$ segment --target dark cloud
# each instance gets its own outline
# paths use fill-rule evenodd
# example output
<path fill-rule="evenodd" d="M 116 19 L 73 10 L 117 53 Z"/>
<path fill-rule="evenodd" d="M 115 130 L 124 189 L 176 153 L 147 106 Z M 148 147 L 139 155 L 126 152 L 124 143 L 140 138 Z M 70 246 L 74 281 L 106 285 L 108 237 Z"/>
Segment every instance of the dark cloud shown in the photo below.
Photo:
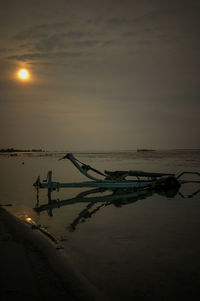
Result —
<path fill-rule="evenodd" d="M 35 46 L 34 46 L 36 50 L 43 51 L 44 51 L 48 52 L 53 50 L 66 48 L 66 46 L 64 40 L 63 38 L 62 40 L 62 36 L 58 35 L 55 34 L 47 38 L 42 39 L 40 38 L 38 42 L 36 42 Z"/>
<path fill-rule="evenodd" d="M 77 47 L 81 47 L 79 48 L 86 47 L 92 47 L 96 46 L 100 44 L 100 41 L 98 40 L 85 40 L 81 41 L 77 41 L 72 44 L 76 46 Z"/>
<path fill-rule="evenodd" d="M 31 36 L 32 39 L 44 39 L 48 37 L 48 34 L 42 33 L 33 33 Z M 27 37 L 30 38 L 30 36 L 26 35 L 26 38 L 21 39 L 23 38 L 20 39 L 22 40 L 27 39 Z"/>
<path fill-rule="evenodd" d="M 89 34 L 84 31 L 80 31 L 78 30 L 76 31 L 70 31 L 66 33 L 65 32 L 65 36 L 71 39 L 80 39 L 84 37 L 86 35 L 87 35 Z"/>
<path fill-rule="evenodd" d="M 124 18 L 119 18 L 115 17 L 113 18 L 112 18 L 108 20 L 108 23 L 112 25 L 116 25 L 119 26 L 123 24 L 127 24 L 129 22 L 128 19 Z"/>
<path fill-rule="evenodd" d="M 103 42 L 103 45 L 106 46 L 110 46 L 119 45 L 120 41 L 119 43 L 119 40 L 107 40 Z"/>
<path fill-rule="evenodd" d="M 56 23 L 54 24 L 44 24 L 33 27 L 27 30 L 20 33 L 16 36 L 14 38 L 19 41 L 23 41 L 24 43 L 20 45 L 20 48 L 27 48 L 30 52 L 31 48 L 33 53 L 36 49 L 36 51 L 43 52 L 61 51 L 63 50 L 70 49 L 75 52 L 75 48 L 91 47 L 96 46 L 101 42 L 97 39 L 100 33 L 91 29 L 86 27 L 85 29 L 79 28 L 75 30 L 71 30 L 71 28 L 66 27 L 66 23 Z M 60 32 L 59 30 L 52 34 L 52 29 L 54 29 L 61 28 L 63 29 Z"/>
<path fill-rule="evenodd" d="M 89 37 L 94 37 L 100 35 L 98 34 L 102 34 L 101 31 L 91 28 L 87 27 L 87 22 L 88 21 L 85 21 L 83 26 L 87 28 L 82 28 L 81 24 L 76 25 L 77 29 L 73 29 L 74 26 L 67 22 L 60 23 L 46 24 L 45 24 L 34 26 L 26 30 L 19 33 L 13 37 L 13 38 L 17 40 L 36 39 L 46 39 L 52 37 L 52 36 L 61 39 L 65 38 L 74 39 L 79 39 Z"/>
<path fill-rule="evenodd" d="M 89 18 L 87 21 L 88 24 L 91 25 L 98 26 L 103 24 L 104 22 L 104 20 L 102 16 L 96 16 L 98 17 Z"/>
<path fill-rule="evenodd" d="M 0 53 L 5 53 L 9 51 L 11 49 L 5 48 L 0 48 Z"/>
<path fill-rule="evenodd" d="M 180 1 L 174 1 L 170 6 L 168 5 L 163 5 L 166 7 L 155 8 L 150 11 L 135 18 L 133 18 L 133 24 L 138 25 L 140 25 L 139 24 L 143 26 L 146 24 L 151 24 L 151 29 L 153 24 L 159 24 L 161 27 L 163 23 L 169 26 L 171 22 L 177 22 L 177 24 L 181 22 L 181 26 L 182 25 L 191 21 L 193 22 L 195 19 L 199 21 L 199 14 L 200 4 L 195 3 L 191 1 L 182 1 L 180 4 Z M 166 4 L 168 4 L 167 1 Z"/>
<path fill-rule="evenodd" d="M 8 56 L 7 59 L 12 60 L 24 61 L 35 60 L 48 59 L 65 58 L 75 58 L 80 57 L 84 55 L 89 55 L 88 53 L 78 52 L 54 52 L 50 53 L 31 53 L 19 55 Z"/>
<path fill-rule="evenodd" d="M 167 8 L 165 9 L 160 9 L 152 10 L 152 11 L 138 17 L 133 20 L 134 23 L 139 24 L 139 23 L 145 25 L 143 24 L 148 23 L 152 21 L 155 22 L 158 20 L 160 20 L 164 17 L 175 16 L 176 14 L 176 10 L 171 8 Z"/>
<path fill-rule="evenodd" d="M 32 27 L 20 33 L 14 37 L 16 41 L 24 42 L 16 47 L 15 48 L 15 52 L 19 52 L 21 54 L 14 54 L 6 57 L 9 59 L 22 61 L 47 59 L 58 58 L 78 57 L 77 53 L 80 54 L 80 49 L 88 49 L 95 46 L 102 45 L 101 41 L 97 37 L 99 36 L 99 32 L 93 30 L 86 26 L 84 29 L 77 25 L 76 30 L 71 30 L 71 28 L 67 26 L 69 22 L 62 22 L 64 23 L 43 24 Z M 22 49 L 24 53 L 22 55 L 21 51 Z M 55 33 L 51 32 L 56 29 Z M 62 30 L 58 30 L 60 27 Z M 85 23 L 87 26 L 87 21 Z"/>
<path fill-rule="evenodd" d="M 140 40 L 136 41 L 137 44 L 146 45 L 152 44 L 150 43 L 153 41 L 147 40 Z"/>
<path fill-rule="evenodd" d="M 132 37 L 137 35 L 138 34 L 134 31 L 129 31 L 127 32 L 123 32 L 122 35 L 126 37 Z"/>
<path fill-rule="evenodd" d="M 23 40 L 32 38 L 32 39 L 40 37 L 46 37 L 50 34 L 54 32 L 61 31 L 67 27 L 70 23 L 71 22 L 62 22 L 58 23 L 51 23 L 43 24 L 32 26 L 26 30 L 23 31 L 14 36 L 13 38 L 17 40 Z"/>

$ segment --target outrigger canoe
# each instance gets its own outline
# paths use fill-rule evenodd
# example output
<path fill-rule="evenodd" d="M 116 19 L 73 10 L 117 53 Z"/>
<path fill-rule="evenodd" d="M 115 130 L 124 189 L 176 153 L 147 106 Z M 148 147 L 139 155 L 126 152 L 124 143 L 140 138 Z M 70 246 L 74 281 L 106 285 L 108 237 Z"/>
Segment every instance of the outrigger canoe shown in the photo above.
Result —
<path fill-rule="evenodd" d="M 78 182 L 64 183 L 56 182 L 52 181 L 52 171 L 49 171 L 47 175 L 47 179 L 41 182 L 39 176 L 33 186 L 38 189 L 46 188 L 50 192 L 54 190 L 58 190 L 61 188 L 100 188 L 112 190 L 119 189 L 140 189 L 145 188 L 168 189 L 179 188 L 182 184 L 189 183 L 200 183 L 200 181 L 195 181 L 185 180 L 181 179 L 184 174 L 189 174 L 196 175 L 200 176 L 200 172 L 183 172 L 176 176 L 175 174 L 171 173 L 161 173 L 138 171 L 131 170 L 129 171 L 106 171 L 102 172 L 82 162 L 75 158 L 73 154 L 69 153 L 63 157 L 58 160 L 66 159 L 70 160 L 79 171 L 85 176 L 90 179 L 90 181 Z M 90 174 L 89 175 L 89 170 L 97 174 L 102 178 L 98 178 Z M 127 177 L 132 178 L 134 179 L 127 179 Z"/>

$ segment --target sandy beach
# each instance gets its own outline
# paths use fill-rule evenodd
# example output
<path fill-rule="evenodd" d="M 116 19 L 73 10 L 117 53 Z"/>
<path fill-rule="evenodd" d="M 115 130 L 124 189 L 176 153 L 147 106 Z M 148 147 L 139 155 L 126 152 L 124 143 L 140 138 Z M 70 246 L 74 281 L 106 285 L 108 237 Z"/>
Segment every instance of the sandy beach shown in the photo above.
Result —
<path fill-rule="evenodd" d="M 17 298 L 21 300 L 96 300 L 101 300 L 99 293 L 79 272 L 74 270 L 62 253 L 61 249 L 46 238 L 38 230 L 13 216 L 6 210 L 0 207 L 0 246 L 1 254 L 0 258 L 1 274 L 1 285 L 0 298 L 2 301 L 13 300 Z"/>

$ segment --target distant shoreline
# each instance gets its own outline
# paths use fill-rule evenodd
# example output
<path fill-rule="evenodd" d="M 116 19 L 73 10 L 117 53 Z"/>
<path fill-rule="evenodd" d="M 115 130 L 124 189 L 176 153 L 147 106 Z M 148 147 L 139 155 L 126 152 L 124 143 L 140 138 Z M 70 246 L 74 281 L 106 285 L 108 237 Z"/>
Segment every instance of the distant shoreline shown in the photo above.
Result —
<path fill-rule="evenodd" d="M 2 148 L 4 149 L 0 149 L 0 153 L 16 153 L 21 152 L 25 153 L 29 152 L 33 153 L 31 152 L 45 152 L 45 150 L 39 149 L 33 149 L 29 150 L 31 149 L 25 150 L 21 149 L 9 148 Z"/>
<path fill-rule="evenodd" d="M 200 149 L 198 148 L 186 148 L 160 149 L 142 149 L 118 150 L 53 150 L 33 149 L 27 149 L 3 148 L 4 149 L 0 149 L 0 156 L 9 156 L 13 157 L 26 155 L 29 156 L 33 155 L 38 156 L 50 156 L 54 154 L 65 154 L 71 152 L 69 153 L 80 154 L 102 154 L 121 153 L 149 153 L 170 152 L 183 152 L 192 151 L 190 152 L 196 151 L 200 151 Z"/>

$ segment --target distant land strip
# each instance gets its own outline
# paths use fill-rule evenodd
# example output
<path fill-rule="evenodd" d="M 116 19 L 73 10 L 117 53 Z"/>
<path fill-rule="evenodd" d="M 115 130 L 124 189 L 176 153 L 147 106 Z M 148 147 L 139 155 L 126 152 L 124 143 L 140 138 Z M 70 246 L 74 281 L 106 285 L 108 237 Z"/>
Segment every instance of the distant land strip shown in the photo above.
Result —
<path fill-rule="evenodd" d="M 12 148 L 8 148 L 4 149 L 5 148 L 1 149 L 0 148 L 0 153 L 5 153 L 20 152 L 44 152 L 44 150 L 40 149 L 30 149 L 32 150 L 28 149 L 30 150 L 25 150 Z"/>

